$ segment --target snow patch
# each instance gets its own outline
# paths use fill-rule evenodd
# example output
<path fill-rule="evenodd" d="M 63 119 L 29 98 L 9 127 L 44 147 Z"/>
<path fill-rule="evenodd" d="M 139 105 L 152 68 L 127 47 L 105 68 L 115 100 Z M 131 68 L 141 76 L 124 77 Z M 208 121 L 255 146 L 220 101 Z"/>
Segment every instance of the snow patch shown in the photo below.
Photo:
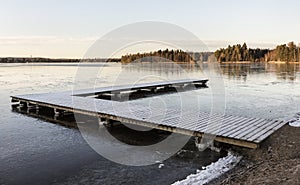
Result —
<path fill-rule="evenodd" d="M 298 113 L 296 114 L 295 115 L 289 122 L 289 125 L 295 127 L 300 127 L 300 113 Z"/>
<path fill-rule="evenodd" d="M 207 183 L 212 180 L 218 177 L 231 169 L 240 161 L 242 157 L 241 156 L 237 156 L 233 154 L 230 152 L 227 153 L 229 154 L 225 157 L 221 158 L 216 162 L 209 165 L 205 167 L 201 167 L 205 170 L 197 170 L 196 174 L 192 174 L 186 177 L 188 178 L 185 179 L 174 183 L 171 185 L 199 185 Z"/>

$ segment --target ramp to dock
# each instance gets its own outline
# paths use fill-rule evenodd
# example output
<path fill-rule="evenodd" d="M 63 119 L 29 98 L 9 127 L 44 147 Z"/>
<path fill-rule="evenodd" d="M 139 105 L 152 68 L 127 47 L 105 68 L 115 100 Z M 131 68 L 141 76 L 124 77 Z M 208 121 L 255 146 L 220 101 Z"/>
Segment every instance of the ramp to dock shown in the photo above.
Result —
<path fill-rule="evenodd" d="M 281 120 L 275 120 L 256 118 L 250 118 L 238 116 L 210 114 L 206 112 L 201 112 L 193 110 L 189 110 L 184 112 L 178 108 L 174 107 L 166 109 L 155 108 L 138 104 L 132 104 L 129 110 L 125 102 L 94 98 L 100 94 L 109 93 L 112 97 L 126 91 L 132 91 L 147 90 L 155 93 L 157 89 L 162 88 L 176 87 L 182 89 L 189 85 L 196 86 L 205 86 L 208 80 L 204 80 L 180 80 L 164 82 L 137 84 L 133 86 L 129 86 L 101 87 L 96 89 L 80 90 L 74 92 L 70 91 L 55 93 L 34 94 L 11 96 L 12 102 L 23 107 L 40 109 L 45 108 L 50 108 L 54 114 L 58 114 L 64 112 L 78 113 L 87 115 L 100 117 L 102 119 L 108 119 L 136 125 L 178 133 L 193 136 L 202 137 L 204 133 L 216 135 L 215 141 L 250 148 L 257 148 L 261 142 L 286 123 Z M 220 121 L 221 119 L 222 124 L 215 124 Z"/>

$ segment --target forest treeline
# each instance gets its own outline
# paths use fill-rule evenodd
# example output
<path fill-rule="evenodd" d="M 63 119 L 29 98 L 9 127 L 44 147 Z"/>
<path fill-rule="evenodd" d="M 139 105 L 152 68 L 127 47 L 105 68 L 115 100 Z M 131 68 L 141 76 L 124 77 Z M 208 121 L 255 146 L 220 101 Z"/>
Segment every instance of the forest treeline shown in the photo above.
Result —
<path fill-rule="evenodd" d="M 165 50 L 160 50 L 152 52 L 146 53 L 128 54 L 121 57 L 121 62 L 124 63 L 129 63 L 134 61 L 145 62 L 153 62 L 158 60 L 162 62 L 172 61 L 177 62 L 190 62 L 194 61 L 190 54 L 181 50 L 171 50 L 167 49 Z M 160 58 L 155 58 L 155 57 L 159 57 Z"/>
<path fill-rule="evenodd" d="M 265 61 L 276 61 L 293 62 L 299 62 L 300 60 L 300 47 L 295 45 L 294 42 L 289 42 L 291 43 L 276 46 L 276 49 L 272 50 L 265 55 Z"/>
<path fill-rule="evenodd" d="M 222 48 L 218 50 L 215 51 L 215 56 L 218 62 L 242 61 L 250 61 L 255 62 L 266 61 L 264 62 L 273 61 L 294 62 L 299 62 L 300 60 L 300 48 L 295 45 L 294 42 L 289 42 L 291 43 L 280 45 L 278 45 L 275 49 L 269 50 L 271 49 L 259 49 L 261 48 L 252 49 L 247 47 L 246 42 L 242 45 L 239 44 L 231 46 L 230 45 L 226 48 Z"/>
<path fill-rule="evenodd" d="M 226 48 L 220 48 L 214 52 L 187 52 L 180 50 L 170 50 L 168 49 L 145 53 L 129 54 L 125 55 L 121 57 L 121 63 L 129 63 L 135 61 L 143 62 L 148 61 L 148 62 L 155 61 L 167 61 L 182 62 L 205 61 L 209 61 L 211 56 L 214 54 L 215 57 L 218 62 L 237 62 L 241 61 L 262 62 L 274 61 L 293 62 L 300 62 L 300 47 L 296 46 L 293 41 L 287 44 L 279 45 L 274 49 L 262 49 L 258 48 L 254 49 L 248 47 L 245 42 L 243 45 L 238 44 L 230 46 L 230 45 Z M 151 56 L 156 56 L 161 58 L 149 57 Z"/>

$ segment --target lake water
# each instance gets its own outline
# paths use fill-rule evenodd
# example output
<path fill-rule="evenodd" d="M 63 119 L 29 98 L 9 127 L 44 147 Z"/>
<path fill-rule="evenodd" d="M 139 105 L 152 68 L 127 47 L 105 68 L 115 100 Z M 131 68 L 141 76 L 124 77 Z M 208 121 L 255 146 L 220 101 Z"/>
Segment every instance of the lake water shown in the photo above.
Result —
<path fill-rule="evenodd" d="M 200 110 L 210 112 L 212 103 L 212 91 L 210 87 L 215 83 L 220 87 L 220 97 L 225 93 L 226 107 L 226 114 L 254 117 L 288 119 L 300 110 L 300 66 L 295 64 L 222 64 L 219 70 L 207 76 L 208 72 L 207 64 L 201 65 L 178 65 L 171 64 L 163 66 L 151 65 L 125 67 L 119 64 L 108 64 L 104 66 L 100 64 L 84 64 L 79 68 L 88 74 L 80 77 L 77 72 L 78 68 L 77 64 L 0 64 L 0 109 L 1 113 L 0 122 L 0 184 L 168 184 L 184 178 L 188 175 L 224 155 L 209 151 L 197 152 L 192 149 L 188 148 L 181 155 L 177 155 L 163 162 L 164 168 L 158 168 L 159 164 L 141 167 L 134 167 L 117 164 L 102 157 L 93 150 L 85 141 L 78 130 L 65 127 L 11 111 L 10 95 L 27 94 L 46 92 L 55 92 L 71 90 L 75 87 L 82 87 L 74 83 L 76 79 L 81 78 L 85 87 L 104 86 L 114 84 L 136 83 L 189 77 L 194 78 L 219 77 L 208 84 L 209 88 L 184 93 L 185 99 L 191 107 L 200 105 Z M 97 76 L 89 75 L 89 71 L 93 71 L 102 69 Z M 166 100 L 175 95 L 164 95 Z"/>

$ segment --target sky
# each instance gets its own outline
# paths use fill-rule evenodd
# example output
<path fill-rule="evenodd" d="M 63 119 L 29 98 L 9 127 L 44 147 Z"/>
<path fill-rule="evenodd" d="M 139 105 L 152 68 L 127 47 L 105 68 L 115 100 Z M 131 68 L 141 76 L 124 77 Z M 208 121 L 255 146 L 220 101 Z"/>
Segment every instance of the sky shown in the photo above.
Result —
<path fill-rule="evenodd" d="M 23 0 L 0 0 L 0 57 L 41 57 L 64 58 L 81 58 L 93 43 L 104 35 L 122 26 L 133 23 L 145 21 L 156 21 L 174 24 L 183 28 L 193 33 L 208 46 L 209 50 L 212 51 L 221 47 L 227 47 L 228 44 L 234 44 L 246 42 L 250 47 L 255 47 L 272 48 L 279 44 L 283 44 L 292 41 L 296 43 L 300 43 L 300 24 L 298 24 L 300 17 L 300 1 L 294 0 L 253 0 L 249 1 L 231 0 L 192 0 L 188 1 L 168 0 L 163 1 L 155 0 L 141 1 L 143 0 L 110 0 L 104 1 L 98 0 Z"/>

